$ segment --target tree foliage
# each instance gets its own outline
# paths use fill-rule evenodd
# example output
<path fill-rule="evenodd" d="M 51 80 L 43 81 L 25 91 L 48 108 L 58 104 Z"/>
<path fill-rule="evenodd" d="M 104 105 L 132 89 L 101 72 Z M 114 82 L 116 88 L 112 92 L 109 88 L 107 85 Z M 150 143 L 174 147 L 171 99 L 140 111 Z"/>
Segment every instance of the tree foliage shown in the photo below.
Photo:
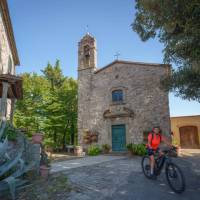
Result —
<path fill-rule="evenodd" d="M 14 122 L 17 127 L 22 128 L 26 128 L 30 135 L 34 132 L 41 131 L 45 133 L 45 138 L 52 141 L 57 148 L 65 147 L 66 144 L 72 144 L 76 143 L 77 139 L 77 81 L 71 78 L 65 77 L 62 72 L 59 61 L 57 61 L 54 67 L 49 63 L 42 72 L 45 75 L 31 74 L 26 73 L 22 75 L 23 81 L 24 99 L 17 101 L 15 113 L 14 118 Z"/>
<path fill-rule="evenodd" d="M 145 41 L 151 38 L 155 38 L 157 36 L 164 45 L 164 62 L 168 63 L 172 62 L 179 66 L 177 70 L 172 71 L 171 77 L 170 75 L 165 82 L 165 87 L 171 90 L 176 92 L 176 94 L 186 99 L 191 99 L 195 100 L 200 101 L 200 57 L 200 1 L 198 0 L 136 0 L 136 15 L 133 25 L 132 23 L 133 30 L 137 32 L 142 40 Z"/>

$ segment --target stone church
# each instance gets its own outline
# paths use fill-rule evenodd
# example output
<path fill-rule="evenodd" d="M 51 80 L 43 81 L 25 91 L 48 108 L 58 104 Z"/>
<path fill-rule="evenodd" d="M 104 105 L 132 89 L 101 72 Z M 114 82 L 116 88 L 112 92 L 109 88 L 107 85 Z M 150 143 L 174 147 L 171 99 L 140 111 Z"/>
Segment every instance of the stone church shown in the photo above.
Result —
<path fill-rule="evenodd" d="M 78 50 L 78 139 L 79 144 L 86 148 L 87 146 L 84 142 L 84 135 L 85 131 L 89 131 L 98 133 L 98 138 L 97 145 L 109 144 L 113 151 L 124 151 L 128 143 L 143 143 L 143 132 L 152 129 L 153 126 L 159 125 L 161 128 L 164 134 L 168 134 L 170 130 L 170 123 L 168 97 L 168 93 L 161 89 L 160 80 L 170 72 L 170 66 L 163 64 L 146 63 L 130 61 L 116 60 L 102 68 L 97 68 L 97 57 L 96 40 L 88 33 L 79 41 Z"/>

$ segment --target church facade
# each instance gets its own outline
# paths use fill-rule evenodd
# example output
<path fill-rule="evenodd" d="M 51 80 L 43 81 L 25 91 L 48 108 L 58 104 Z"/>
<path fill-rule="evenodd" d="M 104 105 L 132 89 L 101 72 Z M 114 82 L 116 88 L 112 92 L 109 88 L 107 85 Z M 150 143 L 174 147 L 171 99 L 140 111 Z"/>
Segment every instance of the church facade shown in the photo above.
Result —
<path fill-rule="evenodd" d="M 135 62 L 116 60 L 104 67 L 97 70 L 97 63 L 96 40 L 90 34 L 86 34 L 79 43 L 78 50 L 78 143 L 84 147 L 87 147 L 84 138 L 86 132 L 96 133 L 98 136 L 97 144 L 101 145 L 105 144 L 109 144 L 113 151 L 124 151 L 128 143 L 143 143 L 143 132 L 152 129 L 153 126 L 159 125 L 163 131 L 164 134 L 168 134 L 170 130 L 170 123 L 168 97 L 168 93 L 161 89 L 160 80 L 170 72 L 170 65 Z"/>

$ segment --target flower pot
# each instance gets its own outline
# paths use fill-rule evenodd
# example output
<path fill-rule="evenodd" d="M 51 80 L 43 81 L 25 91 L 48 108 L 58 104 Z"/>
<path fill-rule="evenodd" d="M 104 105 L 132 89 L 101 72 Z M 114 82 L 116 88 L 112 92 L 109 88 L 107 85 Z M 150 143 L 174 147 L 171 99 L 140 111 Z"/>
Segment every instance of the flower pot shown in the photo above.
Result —
<path fill-rule="evenodd" d="M 83 154 L 83 150 L 81 146 L 76 146 L 74 149 L 74 154 L 77 156 L 82 156 Z"/>
<path fill-rule="evenodd" d="M 41 165 L 40 168 L 40 174 L 43 178 L 47 178 L 49 176 L 50 168 L 50 167 L 43 165 Z"/>
<path fill-rule="evenodd" d="M 35 144 L 41 144 L 42 143 L 43 135 L 39 133 L 37 133 L 33 135 L 32 138 L 32 142 Z"/>

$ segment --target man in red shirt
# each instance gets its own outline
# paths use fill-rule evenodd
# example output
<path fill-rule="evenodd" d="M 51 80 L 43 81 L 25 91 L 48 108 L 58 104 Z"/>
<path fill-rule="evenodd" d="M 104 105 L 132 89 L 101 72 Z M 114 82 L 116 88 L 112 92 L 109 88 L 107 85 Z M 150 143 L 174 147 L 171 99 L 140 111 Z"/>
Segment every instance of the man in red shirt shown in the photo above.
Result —
<path fill-rule="evenodd" d="M 154 156 L 155 152 L 159 152 L 160 155 L 162 155 L 162 151 L 159 148 L 159 144 L 160 146 L 161 142 L 163 142 L 170 146 L 171 145 L 169 141 L 168 141 L 166 137 L 164 137 L 161 133 L 161 131 L 159 127 L 154 127 L 152 131 L 148 135 L 148 143 L 147 148 L 148 154 L 150 158 L 151 177 L 153 178 L 155 177 L 154 174 L 154 169 L 155 161 Z"/>

